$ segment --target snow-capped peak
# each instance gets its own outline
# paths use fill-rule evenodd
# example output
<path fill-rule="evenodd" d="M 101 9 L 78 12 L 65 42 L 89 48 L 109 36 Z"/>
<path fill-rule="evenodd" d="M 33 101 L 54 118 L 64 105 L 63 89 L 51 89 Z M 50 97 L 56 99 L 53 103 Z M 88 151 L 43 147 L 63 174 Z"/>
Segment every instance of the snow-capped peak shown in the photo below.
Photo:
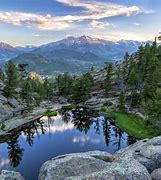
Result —
<path fill-rule="evenodd" d="M 14 49 L 14 47 L 6 43 L 0 42 L 0 48 L 3 49 Z"/>

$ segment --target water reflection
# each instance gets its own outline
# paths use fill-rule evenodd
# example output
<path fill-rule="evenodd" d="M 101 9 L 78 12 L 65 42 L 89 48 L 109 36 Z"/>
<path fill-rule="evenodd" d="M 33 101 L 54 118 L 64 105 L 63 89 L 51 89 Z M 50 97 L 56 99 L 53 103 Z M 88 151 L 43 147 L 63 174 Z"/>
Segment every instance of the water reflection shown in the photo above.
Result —
<path fill-rule="evenodd" d="M 9 156 L 11 166 L 16 167 L 19 165 L 22 159 L 23 154 L 24 150 L 25 149 L 21 148 L 18 142 L 18 138 L 20 135 L 20 133 L 18 133 L 9 138 L 8 142 L 7 140 L 8 148 L 8 158 Z"/>
<path fill-rule="evenodd" d="M 39 152 L 43 146 L 48 147 L 53 150 L 53 146 L 51 144 L 51 140 L 47 137 L 51 137 L 53 144 L 55 140 L 56 141 L 54 149 L 55 152 L 49 152 L 46 149 L 46 152 L 42 152 L 44 159 L 43 161 L 53 157 L 53 153 L 59 155 L 61 150 L 63 150 L 62 154 L 63 153 L 76 152 L 83 151 L 96 150 L 106 150 L 111 153 L 113 153 L 121 148 L 133 143 L 137 140 L 132 137 L 128 136 L 128 134 L 122 131 L 118 128 L 104 116 L 100 116 L 95 112 L 88 109 L 82 108 L 78 108 L 71 111 L 64 112 L 55 117 L 47 118 L 49 117 L 44 117 L 33 122 L 28 123 L 19 128 L 18 128 L 11 132 L 9 136 L 4 137 L 0 137 L 0 153 L 1 151 L 1 146 L 3 151 L 4 142 L 7 147 L 8 158 L 0 157 L 0 169 L 5 168 L 10 162 L 10 166 L 15 168 L 19 166 L 23 160 L 23 156 L 25 156 L 25 150 L 28 154 L 28 147 L 29 147 L 36 151 L 30 151 L 32 158 L 34 158 L 37 152 Z M 41 146 L 36 146 L 35 143 L 39 143 L 42 142 Z M 51 157 L 47 154 L 51 153 Z M 42 161 L 38 167 L 42 165 Z"/>
<path fill-rule="evenodd" d="M 7 158 L 4 158 L 0 159 L 0 169 L 1 169 L 8 166 L 10 164 L 10 160 Z"/>

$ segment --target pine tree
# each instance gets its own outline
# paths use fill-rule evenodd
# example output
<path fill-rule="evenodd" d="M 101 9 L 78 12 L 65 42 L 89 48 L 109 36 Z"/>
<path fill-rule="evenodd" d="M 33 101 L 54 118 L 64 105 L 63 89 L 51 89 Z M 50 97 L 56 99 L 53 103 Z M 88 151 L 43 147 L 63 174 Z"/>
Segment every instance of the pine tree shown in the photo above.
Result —
<path fill-rule="evenodd" d="M 0 69 L 0 80 L 2 80 L 3 82 L 4 78 L 4 74 L 1 68 Z"/>
<path fill-rule="evenodd" d="M 112 83 L 112 68 L 113 70 L 112 64 L 109 64 L 107 68 L 107 73 L 106 78 L 104 84 L 104 86 L 106 97 L 111 89 Z"/>
<path fill-rule="evenodd" d="M 91 73 L 87 73 L 85 74 L 78 79 L 76 79 L 74 84 L 73 87 L 73 94 L 72 99 L 76 102 L 86 101 L 89 98 L 91 90 L 93 83 L 93 79 L 91 75 L 89 74 Z"/>
<path fill-rule="evenodd" d="M 49 78 L 45 78 L 43 86 L 44 92 L 44 98 L 49 101 L 50 100 L 51 100 L 53 92 L 54 86 L 54 84 L 47 79 Z"/>
<path fill-rule="evenodd" d="M 7 98 L 12 97 L 15 95 L 15 90 L 18 84 L 18 74 L 16 66 L 12 61 L 10 61 L 6 64 L 5 71 L 5 79 L 4 84 L 5 82 L 4 94 Z"/>
<path fill-rule="evenodd" d="M 30 109 L 32 107 L 33 99 L 32 95 L 33 91 L 31 80 L 29 77 L 28 79 L 24 81 L 20 95 L 21 99 L 25 101 L 27 105 L 28 109 Z"/>
<path fill-rule="evenodd" d="M 119 96 L 119 108 L 122 112 L 125 108 L 125 93 L 122 91 Z"/>
<path fill-rule="evenodd" d="M 72 89 L 73 83 L 73 77 L 71 76 L 67 73 L 66 73 L 62 75 L 58 75 L 57 79 L 56 80 L 57 85 L 58 89 L 60 95 L 65 96 L 67 96 L 72 93 L 72 91 L 73 87 Z"/>

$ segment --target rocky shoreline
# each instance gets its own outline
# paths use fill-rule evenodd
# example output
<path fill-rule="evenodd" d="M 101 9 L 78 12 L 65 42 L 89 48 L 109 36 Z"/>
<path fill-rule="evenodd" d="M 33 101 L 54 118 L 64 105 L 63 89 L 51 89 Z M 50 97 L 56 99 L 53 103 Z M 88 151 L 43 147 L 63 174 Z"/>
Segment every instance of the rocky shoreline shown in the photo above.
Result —
<path fill-rule="evenodd" d="M 48 108 L 49 109 L 52 111 L 55 111 L 59 109 L 61 109 L 61 108 L 64 104 L 53 103 L 51 104 L 45 104 L 44 106 L 36 107 L 32 110 L 33 111 L 24 115 L 18 115 L 14 117 L 7 120 L 3 121 L 3 123 L 5 127 L 2 131 L 2 129 L 0 129 L 0 136 L 5 136 L 9 134 L 10 132 L 11 131 L 25 124 L 33 121 L 37 119 L 41 118 Z"/>
<path fill-rule="evenodd" d="M 120 150 L 113 155 L 107 152 L 95 151 L 80 153 L 68 154 L 56 157 L 44 163 L 41 168 L 38 179 L 41 180 L 54 180 L 52 179 L 61 180 L 68 179 L 77 180 L 95 180 L 99 179 L 104 180 L 117 180 L 115 179 L 122 180 L 160 180 L 161 178 L 161 136 L 159 136 L 154 138 L 141 140 L 126 148 Z M 13 180 L 24 180 L 24 178 L 17 172 L 3 170 L 0 175 L 0 180 L 4 180 L 8 179 Z"/>

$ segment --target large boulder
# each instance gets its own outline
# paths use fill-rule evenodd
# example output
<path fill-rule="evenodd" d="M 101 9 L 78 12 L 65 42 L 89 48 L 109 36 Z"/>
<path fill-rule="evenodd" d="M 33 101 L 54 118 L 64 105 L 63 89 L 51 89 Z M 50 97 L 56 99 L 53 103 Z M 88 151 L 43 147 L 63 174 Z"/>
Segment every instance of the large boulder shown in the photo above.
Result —
<path fill-rule="evenodd" d="M 58 102 L 61 104 L 67 103 L 68 100 L 66 100 L 68 99 L 62 96 L 61 95 L 58 99 Z"/>
<path fill-rule="evenodd" d="M 24 179 L 21 175 L 20 173 L 13 171 L 2 170 L 2 171 L 0 175 L 0 180 L 24 180 Z"/>
<path fill-rule="evenodd" d="M 64 179 L 75 179 L 79 180 L 86 179 L 93 180 L 98 179 L 107 180 L 105 179 L 113 180 L 117 179 L 122 180 L 126 179 L 129 180 L 151 180 L 151 177 L 146 168 L 141 164 L 135 160 L 132 156 L 116 158 L 112 155 L 106 152 L 94 151 L 95 152 L 80 153 L 72 154 L 61 156 L 46 162 L 42 167 L 40 171 L 39 178 L 39 180 L 45 180 L 43 179 L 50 180 L 55 179 L 59 180 Z"/>
<path fill-rule="evenodd" d="M 154 170 L 161 167 L 161 136 L 160 136 L 153 138 L 149 140 L 147 139 L 142 140 L 130 146 L 125 149 L 118 152 L 117 155 L 118 156 L 132 156 L 140 163 L 146 167 L 150 174 L 153 170 Z"/>
<path fill-rule="evenodd" d="M 19 104 L 19 102 L 15 99 L 11 98 L 13 99 L 8 99 L 8 103 L 11 107 L 16 108 Z"/>
<path fill-rule="evenodd" d="M 151 174 L 152 180 L 161 180 L 161 168 L 154 170 Z"/>
<path fill-rule="evenodd" d="M 88 174 L 103 170 L 104 169 L 108 166 L 108 162 L 104 162 L 106 161 L 110 161 L 110 162 L 115 158 L 110 154 L 105 152 L 101 152 L 95 151 L 94 152 L 82 153 L 71 154 L 58 157 L 48 161 L 42 165 L 39 176 L 39 180 L 45 180 L 43 179 L 50 180 L 55 179 L 59 180 L 67 178 L 75 178 L 80 176 L 80 179 Z"/>
<path fill-rule="evenodd" d="M 157 180 L 161 180 L 161 169 L 157 169 L 161 167 L 161 136 L 159 136 L 154 138 L 141 140 L 130 146 L 117 152 L 114 156 L 108 153 L 96 151 L 92 152 L 73 154 L 66 155 L 58 157 L 47 162 L 43 165 L 40 171 L 39 180 L 43 180 L 44 179 L 48 180 L 53 179 L 75 179 L 79 180 L 86 179 L 92 180 L 101 179 L 108 179 L 112 180 L 116 179 L 123 180 L 150 180 L 152 179 Z"/>
<path fill-rule="evenodd" d="M 88 108 L 89 108 L 93 110 L 99 110 L 103 105 L 102 101 L 100 99 L 94 98 L 92 98 L 88 100 L 83 104 Z"/>
<path fill-rule="evenodd" d="M 7 98 L 0 94 L 0 102 L 3 104 L 7 104 L 8 100 Z"/>

